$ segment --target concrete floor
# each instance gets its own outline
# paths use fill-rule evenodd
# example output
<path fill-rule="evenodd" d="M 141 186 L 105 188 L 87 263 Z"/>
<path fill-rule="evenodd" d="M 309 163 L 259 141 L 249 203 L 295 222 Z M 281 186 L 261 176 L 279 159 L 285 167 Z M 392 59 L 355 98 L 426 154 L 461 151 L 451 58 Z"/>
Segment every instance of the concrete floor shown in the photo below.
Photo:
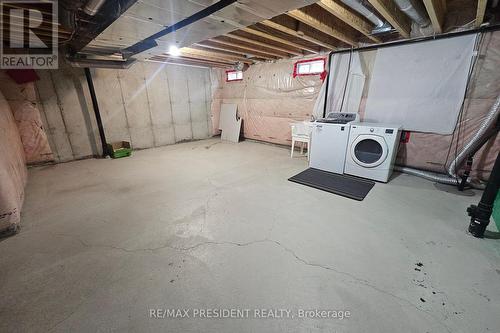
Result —
<path fill-rule="evenodd" d="M 120 160 L 88 160 L 31 169 L 23 214 L 22 233 L 0 241 L 0 332 L 20 331 L 89 332 L 102 331 L 165 332 L 499 332 L 500 325 L 500 240 L 478 240 L 466 234 L 467 220 L 465 208 L 479 199 L 440 191 L 430 182 L 405 175 L 396 176 L 389 184 L 377 184 L 365 200 L 359 202 L 289 182 L 287 178 L 306 168 L 304 158 L 290 159 L 288 149 L 251 142 L 231 144 L 214 139 L 134 152 L 133 157 Z M 247 319 L 192 319 L 194 309 L 251 309 Z M 350 310 L 350 319 L 297 319 L 300 309 Z M 149 309 L 190 309 L 190 318 L 151 318 Z M 295 318 L 254 318 L 254 309 L 288 309 Z"/>

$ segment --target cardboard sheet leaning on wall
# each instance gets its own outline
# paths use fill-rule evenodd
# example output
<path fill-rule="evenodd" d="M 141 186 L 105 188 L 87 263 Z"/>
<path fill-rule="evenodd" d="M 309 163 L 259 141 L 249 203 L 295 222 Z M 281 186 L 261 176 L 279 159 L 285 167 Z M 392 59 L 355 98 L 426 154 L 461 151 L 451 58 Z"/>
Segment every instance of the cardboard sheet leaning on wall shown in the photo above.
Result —
<path fill-rule="evenodd" d="M 20 213 L 24 198 L 24 188 L 27 178 L 27 171 L 25 165 L 24 151 L 17 126 L 9 105 L 0 91 L 0 232 L 18 225 L 20 221 Z"/>
<path fill-rule="evenodd" d="M 243 121 L 243 134 L 245 138 L 287 145 L 291 143 L 290 122 L 310 120 L 317 97 L 322 86 L 322 82 L 319 75 L 293 77 L 293 66 L 296 60 L 281 60 L 274 63 L 260 63 L 252 66 L 244 72 L 242 81 L 232 82 L 225 82 L 223 70 L 212 70 L 212 82 L 219 85 L 214 90 L 212 109 L 214 126 L 218 126 L 218 117 L 221 103 L 233 103 L 238 105 L 238 112 Z"/>

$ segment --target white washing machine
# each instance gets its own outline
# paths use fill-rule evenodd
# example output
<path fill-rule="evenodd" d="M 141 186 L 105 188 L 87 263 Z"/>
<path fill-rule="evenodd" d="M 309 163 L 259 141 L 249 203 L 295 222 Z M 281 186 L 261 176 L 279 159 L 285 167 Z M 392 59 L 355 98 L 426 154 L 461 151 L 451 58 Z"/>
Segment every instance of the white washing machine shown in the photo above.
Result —
<path fill-rule="evenodd" d="M 334 173 L 343 174 L 344 170 L 345 157 L 346 153 L 349 136 L 349 123 L 358 119 L 358 114 L 354 113 L 333 113 L 328 114 L 326 118 L 318 120 L 312 124 L 311 143 L 310 160 L 309 165 L 310 167 Z"/>
<path fill-rule="evenodd" d="M 373 123 L 351 123 L 351 126 L 345 164 L 345 173 L 352 175 L 383 182 L 387 182 L 392 174 L 393 169 L 399 145 L 401 133 L 401 127 L 397 125 Z"/>

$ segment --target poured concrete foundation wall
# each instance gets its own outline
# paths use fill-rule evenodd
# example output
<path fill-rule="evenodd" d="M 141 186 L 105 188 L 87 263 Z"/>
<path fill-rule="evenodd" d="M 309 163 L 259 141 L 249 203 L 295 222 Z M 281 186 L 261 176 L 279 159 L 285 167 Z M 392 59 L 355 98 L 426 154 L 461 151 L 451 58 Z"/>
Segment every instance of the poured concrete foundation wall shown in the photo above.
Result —
<path fill-rule="evenodd" d="M 210 73 L 209 69 L 141 62 L 126 70 L 104 69 L 91 69 L 93 80 L 106 135 L 107 142 L 129 141 L 134 149 L 143 149 L 210 137 L 212 133 L 212 123 L 210 107 L 212 100 Z M 57 161 L 66 161 L 94 156 L 101 154 L 100 141 L 88 88 L 83 69 L 64 66 L 56 71 L 37 71 L 42 80 L 37 82 L 38 93 L 43 106 L 43 112 L 52 148 Z"/>

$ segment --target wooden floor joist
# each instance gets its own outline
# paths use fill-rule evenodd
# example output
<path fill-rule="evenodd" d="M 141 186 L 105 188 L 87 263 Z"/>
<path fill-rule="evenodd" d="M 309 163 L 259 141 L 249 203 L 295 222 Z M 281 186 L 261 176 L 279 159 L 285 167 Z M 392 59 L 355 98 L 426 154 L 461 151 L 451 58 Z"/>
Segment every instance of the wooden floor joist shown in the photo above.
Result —
<path fill-rule="evenodd" d="M 352 46 L 357 47 L 358 43 L 351 37 L 344 32 L 320 20 L 316 17 L 312 16 L 308 14 L 302 10 L 292 10 L 287 13 L 287 15 L 301 22 L 314 28 L 315 29 L 333 37 L 346 43 Z"/>
<path fill-rule="evenodd" d="M 278 46 L 271 44 L 260 42 L 256 40 L 236 35 L 234 33 L 230 33 L 225 36 L 227 37 L 251 44 L 269 48 L 274 50 L 283 52 L 299 56 L 304 54 L 303 53 L 291 49 Z M 274 36 L 268 35 L 270 36 L 274 38 Z M 252 30 L 256 30 L 254 29 L 249 29 Z"/>
<path fill-rule="evenodd" d="M 238 48 L 248 50 L 250 54 L 251 53 L 256 51 L 260 53 L 270 55 L 279 58 L 285 58 L 289 56 L 285 53 L 278 53 L 274 51 L 262 50 L 263 49 L 256 50 L 255 47 L 250 46 L 239 43 L 230 42 L 225 40 L 215 39 L 210 39 L 210 41 Z"/>
<path fill-rule="evenodd" d="M 301 49 L 301 45 L 294 43 L 282 38 L 251 28 L 247 27 L 240 30 L 260 37 L 261 37 L 290 46 L 296 48 Z M 302 53 L 294 50 L 288 49 L 283 48 L 263 43 L 261 43 L 267 45 L 266 47 L 274 48 L 280 51 L 296 55 L 302 55 Z M 243 37 L 231 34 L 227 37 L 235 38 L 243 41 Z M 252 40 L 248 41 L 246 42 L 257 44 L 255 45 L 260 45 L 260 42 Z"/>
<path fill-rule="evenodd" d="M 373 25 L 367 22 L 345 6 L 340 4 L 335 1 L 331 0 L 320 0 L 317 4 L 325 10 L 341 20 L 361 33 L 373 41 L 377 43 L 383 43 L 380 39 L 372 35 Z"/>
<path fill-rule="evenodd" d="M 390 0 L 368 0 L 369 3 L 390 23 L 403 37 L 408 38 L 410 37 L 411 23 L 409 19 L 397 6 L 394 1 Z"/>
<path fill-rule="evenodd" d="M 196 45 L 200 45 L 200 46 L 217 50 L 235 53 L 239 54 L 240 56 L 249 54 L 254 56 L 255 57 L 260 58 L 266 60 L 273 60 L 276 58 L 274 57 L 270 57 L 270 56 L 253 51 L 252 52 L 248 51 L 239 51 L 239 49 L 234 47 L 230 47 L 223 44 L 222 45 L 216 44 L 217 45 L 209 44 L 206 42 L 202 42 L 194 44 Z M 211 42 L 217 42 L 214 40 L 212 41 L 208 41 Z"/>
<path fill-rule="evenodd" d="M 442 33 L 443 31 L 444 20 L 446 11 L 446 0 L 423 0 L 424 5 L 427 11 L 431 21 L 435 33 Z"/>
<path fill-rule="evenodd" d="M 155 56 L 146 60 L 150 61 L 164 63 L 181 64 L 185 65 L 202 66 L 208 67 L 225 68 L 231 68 L 234 66 L 231 64 L 219 63 L 215 62 L 205 61 L 196 59 L 192 59 L 180 57 L 172 57 Z"/>
<path fill-rule="evenodd" d="M 206 58 L 207 60 L 220 61 L 220 60 L 235 63 L 239 61 L 244 63 L 251 64 L 254 62 L 250 60 L 242 57 L 232 56 L 217 52 L 211 52 L 190 48 L 183 48 L 180 50 L 182 56 L 201 58 L 201 59 Z"/>
<path fill-rule="evenodd" d="M 283 44 L 313 53 L 318 53 L 318 50 L 313 49 L 300 44 L 295 43 L 286 39 L 278 37 L 262 31 L 255 29 L 249 28 L 242 29 L 242 31 L 244 31 L 254 35 L 270 39 L 280 43 Z M 265 24 L 266 21 L 262 22 L 259 23 Z M 275 29 L 278 30 L 280 29 Z"/>
<path fill-rule="evenodd" d="M 314 37 L 289 28 L 285 26 L 270 20 L 266 20 L 259 23 L 269 27 L 282 32 L 302 39 L 322 47 L 332 50 L 336 50 L 338 48 L 332 44 L 322 41 Z"/>

